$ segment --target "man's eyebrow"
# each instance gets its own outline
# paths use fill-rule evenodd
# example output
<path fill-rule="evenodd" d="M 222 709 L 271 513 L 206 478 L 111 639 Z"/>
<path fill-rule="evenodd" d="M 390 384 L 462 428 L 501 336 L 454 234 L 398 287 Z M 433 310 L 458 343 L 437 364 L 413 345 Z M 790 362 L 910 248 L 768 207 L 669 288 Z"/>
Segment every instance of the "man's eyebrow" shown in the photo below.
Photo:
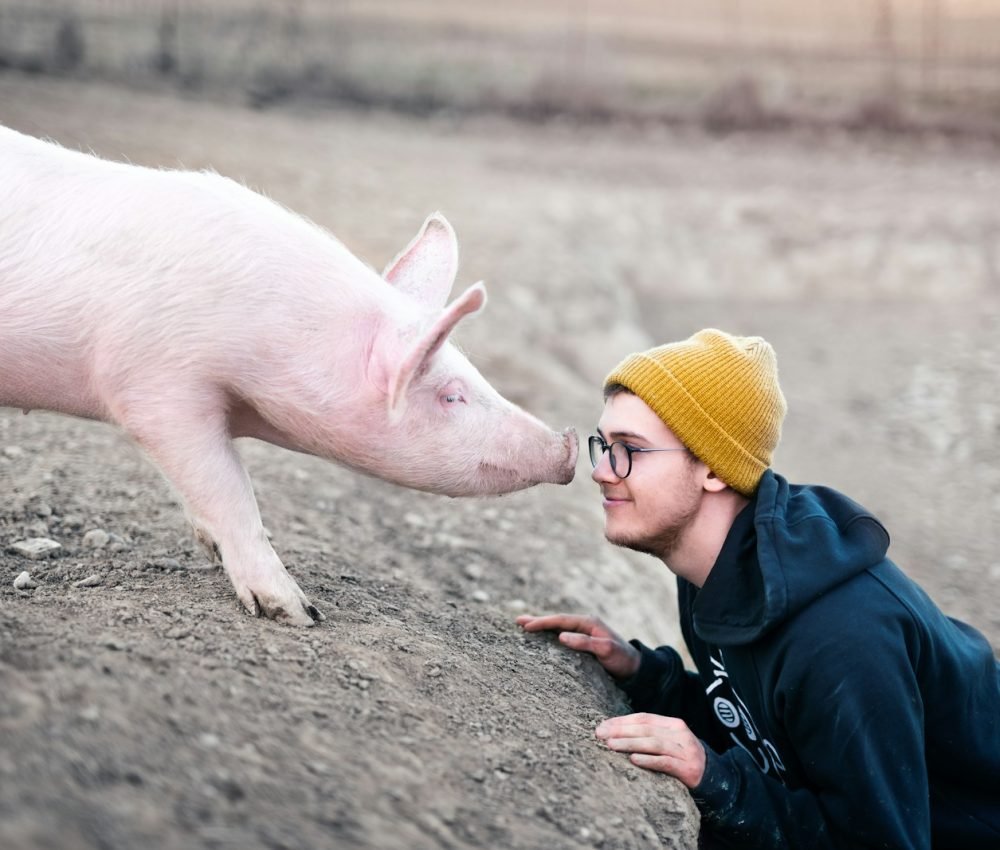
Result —
<path fill-rule="evenodd" d="M 600 428 L 597 428 L 597 432 L 607 443 L 609 435 L 613 439 L 626 439 L 639 440 L 648 442 L 648 438 L 641 434 L 630 431 L 611 431 L 607 436 L 602 432 Z"/>

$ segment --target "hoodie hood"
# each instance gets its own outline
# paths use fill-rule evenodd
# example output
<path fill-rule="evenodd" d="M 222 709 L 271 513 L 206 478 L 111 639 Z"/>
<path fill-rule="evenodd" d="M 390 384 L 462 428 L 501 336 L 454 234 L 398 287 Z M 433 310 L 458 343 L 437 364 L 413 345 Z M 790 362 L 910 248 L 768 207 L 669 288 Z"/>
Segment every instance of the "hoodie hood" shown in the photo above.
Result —
<path fill-rule="evenodd" d="M 789 619 L 827 591 L 884 560 L 889 544 L 889 534 L 879 521 L 866 509 L 831 488 L 789 484 L 783 477 L 767 469 L 752 500 L 737 517 L 714 566 L 693 604 L 693 623 L 696 634 L 705 641 L 721 646 L 746 644 L 757 639 Z"/>

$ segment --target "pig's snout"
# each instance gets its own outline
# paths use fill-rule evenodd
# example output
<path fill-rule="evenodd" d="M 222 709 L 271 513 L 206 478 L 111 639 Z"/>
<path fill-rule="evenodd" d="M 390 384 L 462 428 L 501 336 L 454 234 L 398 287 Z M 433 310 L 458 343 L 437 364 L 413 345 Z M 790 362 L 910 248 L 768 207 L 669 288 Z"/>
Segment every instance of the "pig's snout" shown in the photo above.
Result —
<path fill-rule="evenodd" d="M 566 455 L 565 462 L 560 476 L 553 482 L 560 484 L 567 484 L 571 482 L 575 476 L 576 464 L 578 459 L 579 443 L 577 434 L 575 428 L 567 428 L 562 433 L 564 445 L 566 449 Z"/>
<path fill-rule="evenodd" d="M 541 483 L 568 484 L 573 480 L 578 456 L 578 439 L 575 429 L 569 428 L 560 433 L 547 429 L 544 445 L 540 445 L 536 442 L 521 447 L 515 455 L 509 455 L 499 462 L 486 460 L 480 462 L 474 486 L 468 490 L 448 491 L 450 495 L 497 495 L 531 487 Z"/>

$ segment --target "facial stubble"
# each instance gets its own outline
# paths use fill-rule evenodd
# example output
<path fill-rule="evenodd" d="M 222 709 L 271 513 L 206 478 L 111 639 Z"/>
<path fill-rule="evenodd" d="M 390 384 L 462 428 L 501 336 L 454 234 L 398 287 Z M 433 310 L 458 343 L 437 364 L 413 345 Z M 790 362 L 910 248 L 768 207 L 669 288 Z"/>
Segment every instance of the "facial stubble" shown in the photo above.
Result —
<path fill-rule="evenodd" d="M 683 483 L 678 488 L 683 495 L 680 505 L 662 525 L 648 534 L 637 536 L 624 535 L 617 537 L 606 535 L 606 539 L 614 545 L 656 557 L 668 562 L 671 556 L 677 549 L 698 512 L 700 491 L 690 466 L 688 465 Z"/>

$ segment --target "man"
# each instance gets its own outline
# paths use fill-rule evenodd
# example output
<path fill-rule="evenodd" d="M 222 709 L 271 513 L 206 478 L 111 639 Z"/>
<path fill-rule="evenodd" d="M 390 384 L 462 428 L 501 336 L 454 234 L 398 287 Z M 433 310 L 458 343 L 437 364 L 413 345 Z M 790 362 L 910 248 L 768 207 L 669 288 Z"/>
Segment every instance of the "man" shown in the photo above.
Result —
<path fill-rule="evenodd" d="M 772 348 L 764 339 L 704 330 L 687 340 L 628 357 L 605 379 L 605 408 L 590 446 L 594 480 L 602 490 L 608 541 L 659 557 L 677 577 L 682 633 L 698 672 L 687 672 L 676 650 L 626 642 L 596 618 L 560 614 L 517 618 L 526 631 L 554 630 L 570 649 L 592 653 L 618 682 L 638 714 L 605 720 L 596 735 L 636 765 L 675 776 L 689 788 L 702 816 L 702 841 L 707 846 L 770 848 L 1000 848 L 1000 666 L 983 635 L 946 615 L 886 557 L 888 533 L 864 508 L 829 488 L 792 485 L 769 469 L 786 409 Z"/>

